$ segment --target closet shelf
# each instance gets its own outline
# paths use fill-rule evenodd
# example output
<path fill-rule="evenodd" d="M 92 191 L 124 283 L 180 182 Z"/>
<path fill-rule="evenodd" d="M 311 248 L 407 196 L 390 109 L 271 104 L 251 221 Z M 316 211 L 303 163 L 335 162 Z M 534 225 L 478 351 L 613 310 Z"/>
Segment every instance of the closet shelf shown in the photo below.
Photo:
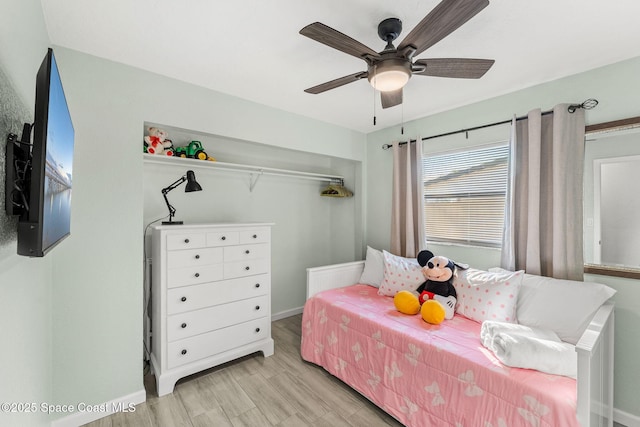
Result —
<path fill-rule="evenodd" d="M 336 175 L 323 174 L 292 170 L 283 169 L 243 164 L 230 163 L 215 161 L 198 160 L 194 159 L 146 154 L 143 153 L 144 164 L 156 164 L 169 165 L 195 169 L 209 169 L 232 172 L 249 173 L 252 175 L 251 184 L 252 191 L 261 175 L 269 175 L 291 177 L 328 182 L 336 182 L 343 186 L 344 182 L 344 177 Z M 257 174 L 254 179 L 253 174 Z"/>

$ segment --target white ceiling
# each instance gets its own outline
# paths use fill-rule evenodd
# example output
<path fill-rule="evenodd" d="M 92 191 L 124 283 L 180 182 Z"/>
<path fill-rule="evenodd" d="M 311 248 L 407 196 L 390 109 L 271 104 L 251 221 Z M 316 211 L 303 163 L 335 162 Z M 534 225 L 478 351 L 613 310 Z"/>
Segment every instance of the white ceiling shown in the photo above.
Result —
<path fill-rule="evenodd" d="M 404 89 L 404 105 L 382 110 L 378 97 L 375 103 L 377 126 L 373 127 L 374 91 L 365 79 L 318 95 L 303 93 L 305 88 L 366 69 L 366 62 L 299 35 L 299 29 L 316 20 L 346 34 L 379 52 L 386 45 L 377 37 L 377 24 L 387 17 L 398 17 L 404 26 L 400 41 L 440 0 L 166 0 L 41 0 L 51 43 L 157 73 L 270 106 L 363 132 L 369 132 L 421 117 L 640 55 L 640 3 L 636 0 L 491 0 L 491 4 L 468 22 L 416 58 L 463 57 L 495 59 L 496 63 L 480 81 L 414 76 Z"/>

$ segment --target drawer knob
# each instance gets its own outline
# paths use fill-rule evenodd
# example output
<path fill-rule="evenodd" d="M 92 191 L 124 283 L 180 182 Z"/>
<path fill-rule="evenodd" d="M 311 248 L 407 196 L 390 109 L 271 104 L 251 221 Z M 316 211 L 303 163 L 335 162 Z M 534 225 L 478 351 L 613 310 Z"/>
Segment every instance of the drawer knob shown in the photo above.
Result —
<path fill-rule="evenodd" d="M 245 269 L 247 271 L 251 270 L 250 269 L 250 266 L 246 266 Z"/>
<path fill-rule="evenodd" d="M 257 333 L 260 332 L 260 328 L 259 327 L 255 329 L 256 334 Z"/>
<path fill-rule="evenodd" d="M 187 327 L 187 324 L 186 323 L 182 323 L 181 325 L 181 329 L 182 327 L 183 329 Z"/>
<path fill-rule="evenodd" d="M 200 255 L 198 254 L 196 254 L 195 257 L 195 259 L 200 259 Z"/>
<path fill-rule="evenodd" d="M 260 283 L 256 283 L 255 286 L 255 288 L 259 288 L 260 287 Z"/>
<path fill-rule="evenodd" d="M 259 304 L 258 306 L 257 304 L 255 307 L 255 310 L 259 310 L 260 308 Z"/>
<path fill-rule="evenodd" d="M 190 241 L 188 238 L 184 240 L 184 241 L 187 245 Z"/>
<path fill-rule="evenodd" d="M 199 273 L 195 273 L 195 276 L 196 278 L 200 276 Z"/>
<path fill-rule="evenodd" d="M 250 252 L 250 250 L 246 250 L 245 253 L 245 254 L 249 254 Z"/>
<path fill-rule="evenodd" d="M 221 240 L 225 241 L 223 240 L 226 240 L 226 236 L 222 236 L 221 239 Z"/>
<path fill-rule="evenodd" d="M 186 355 L 187 354 L 187 350 L 185 349 L 184 348 L 181 352 L 182 355 Z"/>
<path fill-rule="evenodd" d="M 181 299 L 182 302 L 186 302 L 187 300 L 187 298 L 183 296 Z"/>
<path fill-rule="evenodd" d="M 257 238 L 257 235 L 255 234 L 251 237 L 255 239 Z"/>

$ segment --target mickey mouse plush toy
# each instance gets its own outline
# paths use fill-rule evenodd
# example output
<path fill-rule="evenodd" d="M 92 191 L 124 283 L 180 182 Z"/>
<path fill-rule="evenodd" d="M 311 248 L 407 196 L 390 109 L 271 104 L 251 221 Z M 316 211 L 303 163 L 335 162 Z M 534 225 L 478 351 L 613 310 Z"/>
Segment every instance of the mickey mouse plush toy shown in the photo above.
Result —
<path fill-rule="evenodd" d="M 434 256 L 432 252 L 425 250 L 419 253 L 417 257 L 418 262 L 422 268 L 422 272 L 426 280 L 417 289 L 418 296 L 408 291 L 401 291 L 394 298 L 394 303 L 398 311 L 407 314 L 415 314 L 419 311 L 426 323 L 439 324 L 444 320 L 453 318 L 457 295 L 453 282 L 455 268 L 467 269 L 468 265 L 457 263 L 443 256 Z"/>

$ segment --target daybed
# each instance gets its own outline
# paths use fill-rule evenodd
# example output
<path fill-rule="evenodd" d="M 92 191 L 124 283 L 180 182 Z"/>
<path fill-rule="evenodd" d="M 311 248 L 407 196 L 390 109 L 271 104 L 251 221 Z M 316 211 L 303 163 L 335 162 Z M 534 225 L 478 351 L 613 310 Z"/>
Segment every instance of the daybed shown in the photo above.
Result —
<path fill-rule="evenodd" d="M 517 315 L 526 318 L 548 300 L 547 311 L 534 326 L 548 326 L 549 322 L 558 323 L 559 336 L 570 341 L 571 323 L 584 321 L 584 325 L 576 325 L 580 334 L 576 337 L 577 379 L 562 375 L 554 375 L 536 370 L 506 366 L 480 342 L 481 322 L 461 314 L 465 309 L 456 310 L 454 318 L 437 325 L 427 324 L 421 317 L 402 314 L 395 309 L 392 297 L 379 295 L 380 289 L 365 283 L 365 261 L 348 263 L 307 269 L 307 300 L 303 312 L 301 353 L 304 360 L 317 364 L 356 390 L 406 426 L 499 427 L 513 426 L 582 427 L 613 426 L 613 304 L 609 299 L 615 291 L 603 285 L 589 284 L 583 288 L 574 288 L 583 282 L 572 282 L 521 274 L 517 299 Z M 587 306 L 597 300 L 596 306 L 567 315 L 553 313 L 562 307 Z M 573 301 L 566 298 L 576 289 L 578 293 Z M 389 280 L 386 261 L 385 257 L 384 280 Z M 366 262 L 371 266 L 373 261 L 368 250 Z M 547 281 L 544 290 L 538 279 Z M 585 304 L 585 297 L 593 300 Z M 553 285 L 561 286 L 555 292 Z M 458 281 L 456 288 L 464 286 Z"/>

